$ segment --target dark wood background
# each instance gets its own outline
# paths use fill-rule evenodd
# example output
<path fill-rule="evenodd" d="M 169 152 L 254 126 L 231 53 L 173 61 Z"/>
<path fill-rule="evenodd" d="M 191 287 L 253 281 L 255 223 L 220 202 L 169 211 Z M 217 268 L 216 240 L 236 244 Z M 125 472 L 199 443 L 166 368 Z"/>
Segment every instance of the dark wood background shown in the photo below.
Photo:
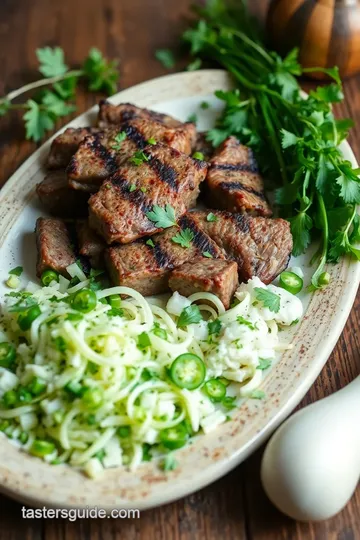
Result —
<path fill-rule="evenodd" d="M 143 513 L 140 520 L 95 520 L 72 523 L 64 521 L 28 521 L 21 519 L 21 505 L 0 496 L 0 540 L 182 540 L 204 539 L 243 540 L 247 539 L 262 540 L 353 540 L 360 539 L 360 487 L 346 508 L 336 517 L 324 523 L 314 524 L 297 523 L 277 512 L 267 499 L 261 487 L 259 477 L 261 450 L 224 478 L 205 489 L 175 503 Z M 96 46 L 108 56 L 119 58 L 121 66 L 120 88 L 125 88 L 142 81 L 164 74 L 164 69 L 153 57 L 154 49 L 175 46 L 192 0 L 0 0 L 0 95 L 36 78 L 36 60 L 34 52 L 37 47 L 59 45 L 64 48 L 69 65 L 80 64 L 91 46 Z M 305 405 L 325 396 L 342 387 L 360 373 L 359 296 L 343 333 L 330 359 L 301 405 Z M 0 186 L 35 149 L 37 145 L 25 141 L 22 123 L 15 114 L 0 120 Z M 360 76 L 345 82 L 346 101 L 338 110 L 339 114 L 352 117 L 358 126 L 353 130 L 350 141 L 356 154 L 360 160 Z M 78 100 L 78 112 L 86 111 L 96 100 L 96 96 L 80 93 Z M 252 0 L 251 4 L 260 16 L 264 14 L 269 0 Z"/>

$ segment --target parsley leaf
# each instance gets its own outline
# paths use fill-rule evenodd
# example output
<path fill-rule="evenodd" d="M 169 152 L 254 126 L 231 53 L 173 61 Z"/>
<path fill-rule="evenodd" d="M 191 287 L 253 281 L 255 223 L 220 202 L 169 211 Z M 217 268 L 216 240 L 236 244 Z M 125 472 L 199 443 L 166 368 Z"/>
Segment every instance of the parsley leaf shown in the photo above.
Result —
<path fill-rule="evenodd" d="M 167 204 L 164 209 L 158 205 L 154 205 L 152 211 L 146 213 L 146 215 L 150 221 L 154 222 L 155 226 L 158 228 L 168 228 L 176 225 L 175 211 L 174 208 Z"/>
<path fill-rule="evenodd" d="M 165 68 L 169 70 L 175 67 L 175 58 L 173 52 L 169 49 L 159 49 L 155 51 L 155 57 Z"/>
<path fill-rule="evenodd" d="M 33 100 L 28 100 L 27 105 L 29 109 L 24 115 L 26 134 L 26 139 L 32 139 L 36 142 L 40 141 L 43 137 L 47 131 L 53 129 L 54 125 L 54 121 L 48 112 L 41 110 L 40 105 Z"/>
<path fill-rule="evenodd" d="M 196 124 L 197 122 L 197 115 L 194 113 L 192 114 L 187 118 L 187 122 L 193 123 Z"/>
<path fill-rule="evenodd" d="M 201 68 L 202 62 L 200 58 L 196 58 L 193 62 L 189 63 L 187 67 L 186 66 L 186 70 L 192 72 L 190 71 L 195 71 Z"/>
<path fill-rule="evenodd" d="M 21 276 L 23 272 L 23 267 L 19 266 L 9 271 L 9 275 Z"/>
<path fill-rule="evenodd" d="M 52 115 L 56 118 L 65 116 L 76 110 L 76 108 L 74 105 L 68 104 L 60 97 L 54 93 L 50 91 L 45 91 L 45 92 L 42 98 L 41 103 L 48 114 Z"/>
<path fill-rule="evenodd" d="M 263 358 L 259 358 L 259 364 L 257 367 L 257 369 L 261 370 L 265 370 L 269 368 L 272 364 L 272 360 L 271 359 Z"/>
<path fill-rule="evenodd" d="M 147 245 L 153 248 L 155 247 L 155 245 L 152 239 L 148 239 L 145 243 Z"/>
<path fill-rule="evenodd" d="M 208 222 L 214 222 L 218 221 L 218 217 L 213 213 L 210 212 L 207 216 L 207 218 L 206 218 Z"/>
<path fill-rule="evenodd" d="M 293 237 L 294 242 L 293 249 L 293 253 L 295 257 L 301 254 L 306 250 L 310 243 L 311 239 L 310 232 L 311 227 L 312 229 L 313 222 L 312 218 L 304 212 L 299 212 L 296 216 L 289 219 L 291 226 L 291 230 Z"/>
<path fill-rule="evenodd" d="M 280 296 L 276 294 L 265 288 L 255 287 L 254 290 L 256 293 L 256 299 L 262 303 L 264 307 L 269 309 L 271 312 L 278 313 L 280 309 Z"/>
<path fill-rule="evenodd" d="M 299 139 L 296 135 L 284 129 L 281 130 L 282 142 L 282 147 L 285 149 L 290 147 L 296 145 Z"/>
<path fill-rule="evenodd" d="M 202 160 L 204 160 L 204 154 L 201 152 L 195 152 L 192 156 L 193 159 Z"/>
<path fill-rule="evenodd" d="M 156 145 L 157 143 L 156 139 L 152 137 L 148 139 L 147 142 L 148 144 L 152 145 Z"/>
<path fill-rule="evenodd" d="M 92 48 L 89 53 L 89 54 L 84 63 L 83 68 L 84 73 L 88 80 L 89 84 L 89 89 L 93 91 L 103 91 L 110 95 L 116 92 L 118 76 L 117 66 L 118 62 L 116 60 L 108 61 L 104 58 L 101 52 L 96 48 Z"/>
<path fill-rule="evenodd" d="M 208 327 L 208 331 L 209 335 L 219 335 L 222 327 L 222 323 L 220 319 L 216 319 L 213 321 L 209 321 L 207 325 Z"/>
<path fill-rule="evenodd" d="M 203 318 L 200 311 L 199 307 L 195 304 L 193 304 L 183 309 L 180 315 L 178 320 L 177 325 L 180 328 L 187 326 L 190 324 L 194 324 L 200 322 Z"/>
<path fill-rule="evenodd" d="M 64 75 L 68 70 L 68 68 L 64 61 L 64 54 L 63 50 L 59 47 L 52 48 L 48 47 L 36 50 L 36 54 L 40 64 L 39 69 L 40 73 L 46 77 L 52 77 Z"/>
<path fill-rule="evenodd" d="M 141 164 L 150 160 L 150 157 L 141 150 L 139 150 L 135 152 L 135 153 L 129 160 L 129 162 L 137 166 L 138 166 Z"/>
<path fill-rule="evenodd" d="M 129 192 L 131 193 L 135 191 L 137 188 L 136 189 L 136 184 L 131 184 L 129 188 Z"/>
<path fill-rule="evenodd" d="M 179 244 L 184 248 L 190 248 L 192 240 L 194 239 L 194 233 L 188 228 L 184 228 L 186 229 L 182 230 L 174 236 L 171 240 L 175 243 Z"/>
<path fill-rule="evenodd" d="M 256 328 L 256 323 L 255 325 L 250 321 L 246 320 L 244 317 L 240 316 L 237 317 L 237 322 L 240 324 L 247 326 L 250 330 L 255 330 Z"/>
<path fill-rule="evenodd" d="M 120 150 L 122 142 L 126 139 L 127 136 L 125 131 L 120 131 L 114 138 L 114 144 L 110 147 L 113 149 L 117 151 Z"/>
<path fill-rule="evenodd" d="M 203 257 L 208 258 L 213 258 L 212 254 L 210 252 L 206 251 L 202 253 Z"/>

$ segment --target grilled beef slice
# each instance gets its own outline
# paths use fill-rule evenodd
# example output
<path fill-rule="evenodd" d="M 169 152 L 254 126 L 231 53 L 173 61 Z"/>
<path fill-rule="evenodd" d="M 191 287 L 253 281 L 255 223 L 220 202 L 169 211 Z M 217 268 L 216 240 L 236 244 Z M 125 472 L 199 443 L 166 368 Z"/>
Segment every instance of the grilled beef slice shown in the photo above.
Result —
<path fill-rule="evenodd" d="M 41 202 L 48 212 L 54 216 L 62 218 L 78 218 L 87 216 L 88 212 L 88 200 L 89 196 L 87 193 L 74 190 L 69 187 L 67 176 L 64 170 L 54 170 L 49 173 L 41 183 L 37 185 L 36 190 L 38 196 Z"/>
<path fill-rule="evenodd" d="M 38 218 L 36 225 L 36 237 L 38 253 L 37 268 L 37 274 L 39 278 L 45 270 L 53 270 L 63 275 L 67 276 L 66 268 L 77 260 L 72 245 L 70 235 L 65 223 L 61 219 L 47 218 Z"/>
<path fill-rule="evenodd" d="M 141 237 L 151 235 L 161 230 L 146 214 L 152 210 L 154 205 L 162 207 L 169 205 L 174 209 L 176 218 L 185 213 L 187 208 L 193 206 L 199 192 L 199 185 L 204 180 L 207 169 L 206 163 L 189 157 L 168 146 L 159 144 L 147 146 L 144 150 L 144 160 L 138 165 L 128 162 L 119 168 L 116 173 L 103 183 L 98 193 L 94 194 L 89 201 L 89 223 L 109 244 L 116 242 L 124 244 L 131 242 Z"/>
<path fill-rule="evenodd" d="M 105 255 L 106 264 L 111 278 L 114 284 L 126 286 L 134 288 L 145 296 L 163 293 L 169 289 L 168 281 L 171 270 L 194 258 L 199 258 L 205 252 L 210 253 L 214 259 L 218 258 L 223 259 L 224 255 L 215 243 L 195 225 L 193 221 L 188 219 L 188 213 L 179 219 L 179 227 L 173 227 L 155 235 L 150 239 L 153 246 L 147 244 L 145 239 L 130 244 L 108 248 Z M 190 228 L 193 234 L 193 239 L 188 248 L 183 247 L 172 240 L 178 232 Z M 204 261 L 208 260 L 203 257 Z"/>
<path fill-rule="evenodd" d="M 204 291 L 212 293 L 219 297 L 227 310 L 230 305 L 231 299 L 238 285 L 238 270 L 236 262 L 217 259 L 204 259 L 203 257 L 186 263 L 172 271 L 170 276 L 169 283 L 171 290 L 176 291 L 185 296 L 190 296 L 191 294 Z"/>
<path fill-rule="evenodd" d="M 144 149 L 150 139 L 161 142 L 186 154 L 190 154 L 193 140 L 193 135 L 189 130 L 182 127 L 176 128 L 170 128 L 158 122 L 141 118 L 133 118 L 119 126 L 93 136 L 87 137 L 80 145 L 78 150 L 73 157 L 67 169 L 70 185 L 76 189 L 82 189 L 95 192 L 104 180 L 116 171 L 118 167 L 122 164 L 137 151 Z M 126 138 L 122 143 L 117 144 L 115 138 L 119 132 L 126 132 Z"/>
<path fill-rule="evenodd" d="M 84 128 L 67 128 L 63 133 L 59 135 L 53 140 L 47 162 L 48 169 L 66 168 L 75 152 L 76 152 L 81 142 L 88 136 L 99 132 L 99 128 L 86 127 Z"/>
<path fill-rule="evenodd" d="M 90 261 L 91 267 L 97 269 L 102 269 L 104 266 L 104 257 L 103 257 L 106 246 L 102 238 L 99 237 L 95 231 L 91 229 L 87 221 L 78 221 L 76 224 L 76 230 L 78 246 L 80 255 L 87 257 Z"/>
<path fill-rule="evenodd" d="M 142 118 L 148 120 L 152 120 L 161 123 L 166 126 L 171 127 L 179 127 L 183 125 L 183 123 L 176 119 L 168 115 L 149 110 L 145 108 L 141 108 L 129 103 L 124 103 L 117 105 L 112 104 L 106 100 L 102 100 L 99 104 L 99 110 L 97 124 L 101 129 L 121 124 L 135 118 Z"/>
<path fill-rule="evenodd" d="M 287 267 L 293 246 L 289 222 L 282 219 L 269 219 L 261 217 L 253 217 L 242 214 L 234 214 L 223 211 L 215 211 L 211 212 L 216 216 L 216 221 L 207 221 L 208 211 L 194 211 L 187 214 L 188 219 L 193 221 L 194 225 L 202 230 L 215 241 L 218 246 L 226 253 L 226 258 L 237 261 L 240 281 L 244 282 L 255 276 L 259 277 L 265 284 L 269 283 Z"/>
<path fill-rule="evenodd" d="M 234 212 L 247 213 L 268 217 L 273 214 L 265 196 L 263 180 L 258 171 L 257 165 L 253 156 L 251 149 L 240 144 L 235 137 L 229 137 L 217 150 L 210 161 L 210 166 L 204 188 L 209 206 Z"/>

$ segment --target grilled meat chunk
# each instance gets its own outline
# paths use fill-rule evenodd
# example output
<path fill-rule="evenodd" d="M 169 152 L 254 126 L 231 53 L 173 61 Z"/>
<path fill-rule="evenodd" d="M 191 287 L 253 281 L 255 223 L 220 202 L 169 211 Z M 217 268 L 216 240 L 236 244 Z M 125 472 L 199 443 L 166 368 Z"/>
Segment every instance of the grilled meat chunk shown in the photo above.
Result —
<path fill-rule="evenodd" d="M 151 245 L 147 244 L 145 240 L 138 241 L 127 245 L 111 247 L 106 251 L 105 258 L 107 267 L 111 278 L 114 284 L 126 286 L 134 288 L 145 296 L 163 293 L 169 289 L 168 281 L 171 270 L 194 258 L 199 258 L 205 252 L 210 253 L 214 259 L 218 258 L 223 259 L 224 255 L 215 243 L 194 224 L 188 217 L 187 213 L 179 219 L 180 230 L 190 229 L 193 234 L 193 239 L 189 248 L 184 248 L 172 240 L 179 231 L 178 227 L 170 228 L 161 233 L 154 235 L 151 239 Z M 203 257 L 203 261 L 208 260 Z"/>
<path fill-rule="evenodd" d="M 241 214 L 234 214 L 222 211 L 213 211 L 217 221 L 207 221 L 208 211 L 196 211 L 187 213 L 188 219 L 192 220 L 194 224 L 212 238 L 223 251 L 228 259 L 235 260 L 238 265 L 240 282 L 244 282 L 255 276 L 259 277 L 265 284 L 269 283 L 287 267 L 293 246 L 289 222 L 282 219 L 269 219 L 261 217 L 253 217 Z"/>
<path fill-rule="evenodd" d="M 102 238 L 98 236 L 96 232 L 92 229 L 90 227 L 87 221 L 80 221 L 76 223 L 76 231 L 79 251 L 80 255 L 87 257 L 90 261 L 91 267 L 97 269 L 102 269 L 104 266 L 104 260 L 103 256 L 106 246 Z"/>
<path fill-rule="evenodd" d="M 189 296 L 194 293 L 203 291 L 212 293 L 219 297 L 227 310 L 230 305 L 231 299 L 238 285 L 238 271 L 236 262 L 217 259 L 209 259 L 199 258 L 186 263 L 172 271 L 169 281 L 169 285 L 172 290 L 176 291 L 185 296 Z"/>
<path fill-rule="evenodd" d="M 209 141 L 206 140 L 206 137 L 207 133 L 205 132 L 198 132 L 193 150 L 193 152 L 199 152 L 203 155 L 205 160 L 209 160 L 213 155 L 214 153 L 214 149 L 212 145 Z"/>
<path fill-rule="evenodd" d="M 122 164 L 137 151 L 143 150 L 150 139 L 163 143 L 186 154 L 190 154 L 193 142 L 194 135 L 188 127 L 170 128 L 156 121 L 140 118 L 132 118 L 118 127 L 96 135 L 88 137 L 81 143 L 78 150 L 71 160 L 67 170 L 70 185 L 76 189 L 83 189 L 89 191 L 97 191 L 103 180 L 115 172 L 118 168 Z M 117 145 L 115 137 L 121 132 L 126 133 L 126 139 Z"/>
<path fill-rule="evenodd" d="M 38 253 L 37 268 L 37 274 L 39 278 L 45 270 L 50 269 L 55 271 L 63 275 L 67 276 L 66 268 L 77 260 L 72 246 L 70 235 L 65 223 L 61 219 L 45 218 L 38 218 L 36 225 L 36 237 Z"/>
<path fill-rule="evenodd" d="M 56 137 L 52 142 L 50 151 L 47 162 L 48 169 L 66 168 L 70 162 L 71 158 L 77 150 L 81 142 L 88 136 L 99 132 L 99 128 L 86 127 L 84 128 L 68 128 L 61 134 Z"/>
<path fill-rule="evenodd" d="M 114 125 L 118 125 L 128 121 L 134 118 L 142 118 L 142 119 L 155 121 L 169 127 L 179 127 L 183 125 L 183 123 L 176 119 L 168 115 L 149 110 L 145 108 L 141 108 L 129 103 L 122 103 L 118 105 L 114 105 L 106 100 L 102 100 L 99 104 L 99 110 L 97 122 L 98 126 L 103 129 Z"/>
<path fill-rule="evenodd" d="M 66 218 L 75 218 L 88 216 L 88 200 L 89 196 L 87 193 L 74 190 L 69 187 L 67 176 L 64 170 L 54 170 L 49 173 L 41 183 L 37 185 L 36 190 L 38 196 L 43 206 L 47 209 L 49 213 L 57 217 Z"/>
<path fill-rule="evenodd" d="M 272 215 L 272 211 L 265 197 L 263 181 L 258 171 L 251 149 L 241 145 L 235 137 L 229 137 L 217 150 L 210 161 L 210 167 L 204 187 L 209 205 L 215 208 L 227 210 L 232 212 L 247 213 L 268 217 Z"/>
<path fill-rule="evenodd" d="M 89 205 L 90 210 L 89 217 L 90 226 L 98 232 L 108 243 L 118 242 L 123 244 L 131 242 L 141 237 L 151 235 L 162 229 L 158 226 L 146 216 L 151 211 L 154 205 L 162 207 L 169 205 L 174 209 L 176 219 L 185 213 L 188 207 L 193 206 L 199 192 L 199 185 L 204 180 L 207 169 L 206 163 L 189 157 L 168 146 L 158 144 L 145 147 L 140 165 L 127 162 L 108 180 L 104 182 L 99 191 L 90 198 Z"/>

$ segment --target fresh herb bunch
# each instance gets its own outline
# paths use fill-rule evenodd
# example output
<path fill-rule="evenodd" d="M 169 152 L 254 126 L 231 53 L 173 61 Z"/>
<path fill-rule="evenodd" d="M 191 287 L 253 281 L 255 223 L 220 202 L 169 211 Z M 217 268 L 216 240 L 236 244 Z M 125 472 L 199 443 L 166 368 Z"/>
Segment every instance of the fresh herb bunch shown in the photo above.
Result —
<path fill-rule="evenodd" d="M 314 238 L 321 237 L 321 246 L 316 256 L 317 268 L 312 277 L 312 287 L 320 288 L 319 278 L 327 261 L 336 262 L 344 253 L 351 253 L 360 260 L 360 250 L 354 246 L 360 239 L 360 222 L 356 207 L 360 202 L 359 170 L 353 168 L 338 149 L 339 144 L 347 137 L 352 120 L 335 120 L 331 105 L 344 99 L 337 68 L 329 69 L 303 69 L 298 61 L 298 50 L 293 50 L 284 58 L 266 49 L 255 24 L 242 1 L 210 0 L 205 6 L 195 8 L 200 19 L 182 35 L 193 57 L 214 61 L 228 70 L 234 77 L 236 89 L 229 92 L 217 91 L 216 96 L 225 102 L 225 109 L 215 128 L 209 132 L 208 138 L 216 147 L 230 135 L 235 135 L 242 143 L 251 147 L 254 151 L 262 171 L 266 176 L 282 184 L 275 192 L 275 199 L 283 215 L 290 221 L 294 242 L 294 256 L 303 253 Z M 324 71 L 335 81 L 328 86 L 312 91 L 306 100 L 296 78 L 311 71 Z"/>
<path fill-rule="evenodd" d="M 92 48 L 80 69 L 70 70 L 65 63 L 63 50 L 58 47 L 52 48 L 46 47 L 41 49 L 37 49 L 36 54 L 39 61 L 39 71 L 45 77 L 37 81 L 26 85 L 16 90 L 12 91 L 0 100 L 0 116 L 4 116 L 9 110 L 24 110 L 24 117 L 26 132 L 26 138 L 36 142 L 42 139 L 47 131 L 53 129 L 56 120 L 76 110 L 76 108 L 72 102 L 75 96 L 76 87 L 80 78 L 84 78 L 90 91 L 101 91 L 110 95 L 115 92 L 118 78 L 117 61 L 107 61 L 99 50 Z M 51 88 L 41 89 L 34 98 L 28 100 L 24 103 L 13 103 L 13 101 L 21 95 L 46 86 Z"/>

